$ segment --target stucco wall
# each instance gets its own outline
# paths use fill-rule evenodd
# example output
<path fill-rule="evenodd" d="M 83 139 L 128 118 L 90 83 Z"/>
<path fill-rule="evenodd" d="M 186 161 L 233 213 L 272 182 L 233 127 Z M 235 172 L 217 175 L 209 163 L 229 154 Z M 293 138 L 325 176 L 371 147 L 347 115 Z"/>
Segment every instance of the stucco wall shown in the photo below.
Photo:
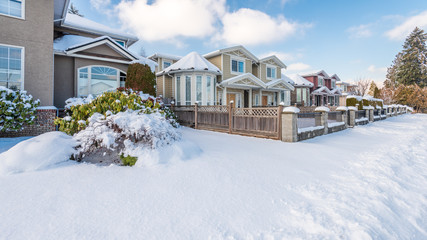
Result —
<path fill-rule="evenodd" d="M 0 44 L 4 44 L 25 47 L 24 80 L 24 88 L 28 93 L 41 100 L 41 106 L 53 105 L 53 27 L 53 18 L 54 6 L 52 0 L 38 0 L 36 1 L 25 1 L 25 20 L 0 15 L 0 24 L 1 28 L 0 39 Z"/>

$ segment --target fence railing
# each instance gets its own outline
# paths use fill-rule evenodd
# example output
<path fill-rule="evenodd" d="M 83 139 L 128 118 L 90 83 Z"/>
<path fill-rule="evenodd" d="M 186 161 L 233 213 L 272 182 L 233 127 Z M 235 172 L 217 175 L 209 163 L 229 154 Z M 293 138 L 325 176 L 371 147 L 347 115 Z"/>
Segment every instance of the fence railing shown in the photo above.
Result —
<path fill-rule="evenodd" d="M 366 115 L 366 111 L 364 110 L 358 110 L 360 111 L 356 111 L 355 116 L 356 119 L 366 118 L 367 117 Z"/>
<path fill-rule="evenodd" d="M 328 123 L 342 122 L 343 120 L 342 115 L 343 117 L 343 113 L 340 111 L 332 111 L 334 112 L 329 112 L 328 115 Z"/>
<path fill-rule="evenodd" d="M 227 106 L 201 106 L 197 105 L 187 106 L 171 106 L 181 124 L 189 126 L 193 126 L 197 129 L 205 129 L 222 131 L 226 131 L 232 134 L 238 134 L 263 137 L 275 139 L 280 139 L 281 130 L 281 112 L 282 106 L 276 107 L 241 108 L 234 108 L 231 104 Z"/>
<path fill-rule="evenodd" d="M 298 128 L 305 128 L 319 126 L 320 124 L 319 117 L 320 119 L 321 113 L 319 112 L 312 112 L 308 113 L 298 113 L 297 116 L 297 124 Z"/>

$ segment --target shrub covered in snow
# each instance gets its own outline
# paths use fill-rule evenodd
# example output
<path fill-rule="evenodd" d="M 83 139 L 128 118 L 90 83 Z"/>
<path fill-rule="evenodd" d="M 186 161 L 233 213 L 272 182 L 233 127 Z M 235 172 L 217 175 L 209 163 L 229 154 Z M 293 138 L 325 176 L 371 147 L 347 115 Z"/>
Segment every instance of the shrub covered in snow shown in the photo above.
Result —
<path fill-rule="evenodd" d="M 133 165 L 135 162 L 131 160 L 138 157 L 134 149 L 143 148 L 147 148 L 151 149 L 160 147 L 167 145 L 180 138 L 179 134 L 176 130 L 177 124 L 175 117 L 172 111 L 148 95 L 130 90 L 119 91 L 105 93 L 95 98 L 89 99 L 71 99 L 67 100 L 67 106 L 69 106 L 66 117 L 56 119 L 56 123 L 60 125 L 60 130 L 74 137 L 80 144 L 74 157 L 76 160 L 80 160 L 94 162 L 120 163 L 126 165 Z"/>
<path fill-rule="evenodd" d="M 16 131 L 21 130 L 24 124 L 33 124 L 35 119 L 36 109 L 39 105 L 39 100 L 34 100 L 31 95 L 27 95 L 27 91 L 20 90 L 14 91 L 10 89 L 4 87 L 0 87 L 0 131 Z"/>

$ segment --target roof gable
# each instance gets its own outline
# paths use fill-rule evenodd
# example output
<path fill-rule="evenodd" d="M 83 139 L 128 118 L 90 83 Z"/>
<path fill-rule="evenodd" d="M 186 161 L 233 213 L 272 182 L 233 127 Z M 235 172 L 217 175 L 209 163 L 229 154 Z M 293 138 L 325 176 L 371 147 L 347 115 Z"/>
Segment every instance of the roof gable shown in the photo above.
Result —
<path fill-rule="evenodd" d="M 266 88 L 267 86 L 264 82 L 255 76 L 251 73 L 246 73 L 228 79 L 221 82 L 220 85 L 226 86 L 231 85 L 237 85 L 243 87 L 259 87 Z"/>
<path fill-rule="evenodd" d="M 279 79 L 272 81 L 266 84 L 269 89 L 274 89 L 289 90 L 293 91 L 294 89 L 294 87 L 284 79 Z"/>
<path fill-rule="evenodd" d="M 248 58 L 252 60 L 253 61 L 258 62 L 259 60 L 258 58 L 244 47 L 240 45 L 232 47 L 217 50 L 207 54 L 203 55 L 205 58 L 209 58 L 217 56 L 225 53 L 229 53 L 233 55 L 239 56 L 243 56 Z"/>
<path fill-rule="evenodd" d="M 188 71 L 201 71 L 210 72 L 218 75 L 222 73 L 221 72 L 220 69 L 196 52 L 191 52 L 185 56 L 175 63 L 166 68 L 162 71 L 156 74 L 158 75 L 158 76 L 163 74 L 175 72 Z"/>
<path fill-rule="evenodd" d="M 270 56 L 260 59 L 259 62 L 267 63 L 269 64 L 276 65 L 282 68 L 285 68 L 286 70 L 287 67 L 277 56 L 273 55 L 271 56 Z"/>

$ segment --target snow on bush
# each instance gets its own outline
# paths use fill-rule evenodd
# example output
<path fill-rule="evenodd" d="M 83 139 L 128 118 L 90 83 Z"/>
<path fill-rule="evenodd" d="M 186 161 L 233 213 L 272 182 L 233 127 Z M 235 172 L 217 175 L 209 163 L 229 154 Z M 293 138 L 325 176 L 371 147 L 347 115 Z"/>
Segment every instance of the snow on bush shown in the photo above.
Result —
<path fill-rule="evenodd" d="M 5 174 L 29 171 L 39 170 L 48 168 L 56 164 L 69 160 L 71 155 L 75 154 L 76 150 L 75 149 L 77 142 L 72 137 L 60 132 L 49 132 L 19 143 L 4 153 L 0 154 L 0 174 Z"/>
<path fill-rule="evenodd" d="M 56 123 L 60 125 L 60 130 L 74 137 L 80 144 L 75 159 L 89 162 L 118 163 L 125 164 L 131 161 L 127 157 L 137 158 L 138 157 L 134 150 L 138 148 L 142 148 L 155 149 L 172 143 L 181 138 L 176 129 L 178 126 L 175 116 L 171 110 L 165 106 L 155 98 L 141 92 L 137 92 L 127 89 L 120 89 L 114 92 L 107 92 L 95 98 L 83 99 L 72 98 L 66 101 L 69 108 L 67 111 L 68 116 L 62 118 L 56 119 Z"/>
<path fill-rule="evenodd" d="M 4 87 L 0 87 L 0 131 L 16 131 L 21 130 L 24 124 L 33 124 L 37 110 L 36 109 L 39 105 L 39 100 L 34 100 L 31 95 L 27 95 L 27 91 L 19 90 L 15 91 Z"/>

